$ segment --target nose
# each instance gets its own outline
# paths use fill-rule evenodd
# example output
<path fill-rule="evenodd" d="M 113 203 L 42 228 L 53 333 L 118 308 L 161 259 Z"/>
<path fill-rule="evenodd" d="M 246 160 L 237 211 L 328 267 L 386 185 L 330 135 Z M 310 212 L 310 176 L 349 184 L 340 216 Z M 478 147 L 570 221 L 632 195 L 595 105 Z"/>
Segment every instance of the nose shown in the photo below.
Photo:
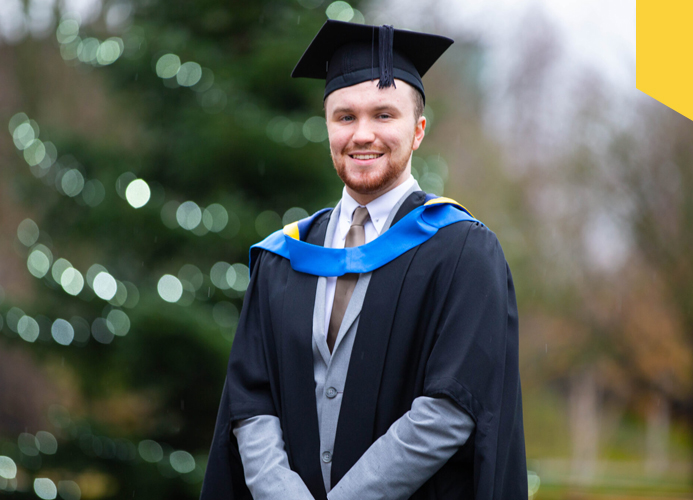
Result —
<path fill-rule="evenodd" d="M 359 120 L 356 125 L 356 128 L 352 137 L 352 141 L 357 144 L 369 144 L 375 141 L 375 131 L 371 123 L 367 120 Z"/>

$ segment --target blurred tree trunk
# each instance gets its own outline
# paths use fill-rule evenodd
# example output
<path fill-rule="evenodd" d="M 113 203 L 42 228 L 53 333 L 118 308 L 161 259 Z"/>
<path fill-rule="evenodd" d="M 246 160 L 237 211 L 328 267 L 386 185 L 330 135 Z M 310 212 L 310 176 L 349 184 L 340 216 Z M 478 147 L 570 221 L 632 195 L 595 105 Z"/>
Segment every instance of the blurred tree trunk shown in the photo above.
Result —
<path fill-rule="evenodd" d="M 647 422 L 646 446 L 647 452 L 646 471 L 649 475 L 660 476 L 667 470 L 669 463 L 668 448 L 670 433 L 670 425 L 671 417 L 669 401 L 665 398 L 655 394 L 651 399 Z"/>
<path fill-rule="evenodd" d="M 571 470 L 572 482 L 583 485 L 590 485 L 594 481 L 599 449 L 599 416 L 598 387 L 594 370 L 591 368 L 575 374 L 571 377 L 570 390 L 570 421 L 573 452 Z"/>

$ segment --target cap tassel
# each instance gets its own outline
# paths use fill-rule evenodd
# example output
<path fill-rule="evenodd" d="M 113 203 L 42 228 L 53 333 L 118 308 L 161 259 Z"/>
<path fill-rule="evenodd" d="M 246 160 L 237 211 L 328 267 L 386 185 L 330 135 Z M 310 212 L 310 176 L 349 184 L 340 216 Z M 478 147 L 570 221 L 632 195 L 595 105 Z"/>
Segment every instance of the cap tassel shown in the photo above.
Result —
<path fill-rule="evenodd" d="M 393 74 L 393 49 L 394 27 L 390 25 L 382 25 L 379 30 L 379 59 L 380 73 L 378 87 L 380 89 L 392 86 L 396 87 Z"/>

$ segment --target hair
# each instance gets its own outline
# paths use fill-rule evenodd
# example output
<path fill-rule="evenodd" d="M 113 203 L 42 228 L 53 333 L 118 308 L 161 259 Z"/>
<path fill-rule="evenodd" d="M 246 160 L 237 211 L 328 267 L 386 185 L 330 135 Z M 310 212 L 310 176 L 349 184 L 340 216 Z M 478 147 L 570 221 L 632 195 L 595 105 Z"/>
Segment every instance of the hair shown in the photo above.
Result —
<path fill-rule="evenodd" d="M 414 115 L 416 122 L 423 115 L 425 106 L 424 101 L 423 95 L 416 89 L 412 87 L 414 94 L 414 102 L 415 106 Z"/>

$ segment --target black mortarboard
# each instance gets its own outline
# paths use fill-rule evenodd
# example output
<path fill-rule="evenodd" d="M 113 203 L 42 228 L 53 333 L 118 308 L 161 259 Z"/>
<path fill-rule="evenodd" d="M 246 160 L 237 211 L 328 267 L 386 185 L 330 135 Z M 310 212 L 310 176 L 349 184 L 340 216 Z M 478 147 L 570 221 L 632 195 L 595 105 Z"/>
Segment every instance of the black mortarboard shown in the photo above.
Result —
<path fill-rule="evenodd" d="M 395 29 L 391 26 L 374 26 L 327 20 L 306 50 L 294 69 L 291 76 L 295 78 L 306 77 L 326 80 L 325 98 L 333 91 L 370 80 L 379 79 L 379 87 L 384 88 L 394 84 L 395 78 L 405 81 L 416 88 L 426 99 L 421 78 L 454 41 L 442 36 L 405 30 Z"/>

